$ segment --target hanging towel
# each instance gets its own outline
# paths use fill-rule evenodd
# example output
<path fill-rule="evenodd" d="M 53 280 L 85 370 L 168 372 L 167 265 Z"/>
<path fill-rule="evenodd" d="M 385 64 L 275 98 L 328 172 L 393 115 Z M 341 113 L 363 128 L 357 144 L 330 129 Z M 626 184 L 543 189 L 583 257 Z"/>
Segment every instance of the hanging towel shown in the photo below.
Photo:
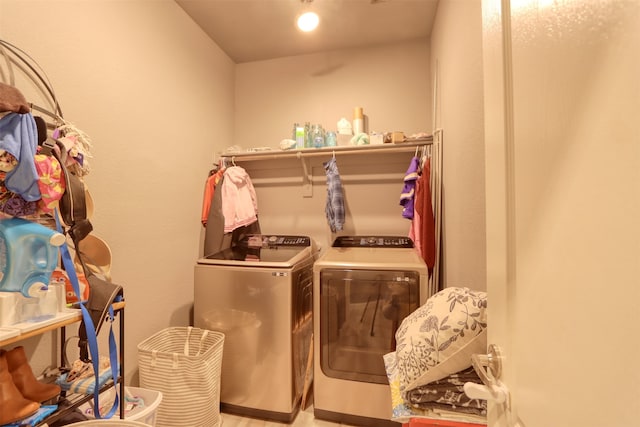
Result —
<path fill-rule="evenodd" d="M 416 182 L 419 176 L 419 161 L 418 157 L 413 157 L 405 174 L 404 183 L 400 197 L 400 205 L 403 206 L 402 216 L 407 219 L 413 219 L 414 211 L 414 203 Z"/>
<path fill-rule="evenodd" d="M 224 179 L 222 185 L 222 210 L 224 217 L 224 232 L 227 233 L 232 231 L 239 227 L 248 225 L 257 221 L 258 210 L 256 193 L 250 178 L 246 171 L 242 167 L 236 166 L 232 166 L 227 168 L 224 174 Z"/>
<path fill-rule="evenodd" d="M 435 237 L 435 221 L 431 201 L 430 176 L 430 158 L 427 158 L 423 167 L 422 172 L 416 183 L 414 218 L 411 225 L 409 237 L 414 241 L 416 249 L 427 265 L 429 276 L 433 273 L 435 262 L 435 254 L 436 250 Z"/>
<path fill-rule="evenodd" d="M 344 225 L 345 219 L 344 199 L 341 181 L 335 157 L 323 164 L 326 173 L 327 185 L 327 198 L 325 211 L 329 226 L 332 232 L 341 231 Z"/>
<path fill-rule="evenodd" d="M 18 162 L 17 166 L 6 174 L 5 185 L 8 190 L 20 195 L 27 201 L 38 201 L 41 197 L 38 185 L 38 174 L 36 169 L 34 160 L 37 148 L 37 129 L 35 121 L 33 117 L 30 113 L 24 114 L 10 113 L 0 119 L 0 149 L 4 150 L 14 156 Z"/>

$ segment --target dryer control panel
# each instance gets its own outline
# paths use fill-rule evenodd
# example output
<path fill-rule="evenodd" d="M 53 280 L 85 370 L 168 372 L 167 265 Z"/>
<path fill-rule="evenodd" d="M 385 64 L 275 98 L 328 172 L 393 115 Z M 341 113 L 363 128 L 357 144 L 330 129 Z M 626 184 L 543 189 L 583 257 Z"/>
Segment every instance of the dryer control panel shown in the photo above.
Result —
<path fill-rule="evenodd" d="M 335 247 L 370 247 L 393 248 L 413 248 L 414 246 L 412 241 L 410 238 L 402 236 L 338 236 L 335 240 L 332 246 Z"/>

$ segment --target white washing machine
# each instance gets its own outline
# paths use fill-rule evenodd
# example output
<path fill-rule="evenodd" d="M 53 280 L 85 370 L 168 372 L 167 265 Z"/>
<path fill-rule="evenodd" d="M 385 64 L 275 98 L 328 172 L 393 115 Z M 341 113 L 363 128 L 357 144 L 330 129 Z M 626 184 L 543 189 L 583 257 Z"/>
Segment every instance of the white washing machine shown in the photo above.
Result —
<path fill-rule="evenodd" d="M 250 235 L 230 248 L 198 260 L 195 270 L 194 295 L 194 326 L 225 333 L 221 378 L 220 407 L 223 412 L 281 422 L 293 422 L 299 410 L 312 335 L 313 247 L 310 237 L 304 236 Z"/>
<path fill-rule="evenodd" d="M 425 263 L 415 250 L 410 238 L 393 236 L 343 236 L 337 238 L 314 265 L 314 414 L 316 418 L 360 426 L 398 426 L 396 422 L 390 421 L 392 413 L 391 394 L 382 355 L 395 350 L 395 332 L 404 318 L 424 303 L 431 293 L 428 289 L 428 271 Z"/>

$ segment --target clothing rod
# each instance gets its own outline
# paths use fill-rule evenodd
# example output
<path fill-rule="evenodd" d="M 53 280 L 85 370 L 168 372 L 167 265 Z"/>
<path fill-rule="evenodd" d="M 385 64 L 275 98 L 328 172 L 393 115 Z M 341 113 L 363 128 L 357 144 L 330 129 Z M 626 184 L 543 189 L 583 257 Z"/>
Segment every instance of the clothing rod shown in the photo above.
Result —
<path fill-rule="evenodd" d="M 348 154 L 364 154 L 376 152 L 386 152 L 390 153 L 411 152 L 417 147 L 434 144 L 432 139 L 423 139 L 414 141 L 395 144 L 389 143 L 377 145 L 351 146 L 342 146 L 317 148 L 309 148 L 301 150 L 268 151 L 258 152 L 229 153 L 221 156 L 222 158 L 229 159 L 236 161 L 250 161 L 274 159 L 299 158 L 325 156 Z"/>

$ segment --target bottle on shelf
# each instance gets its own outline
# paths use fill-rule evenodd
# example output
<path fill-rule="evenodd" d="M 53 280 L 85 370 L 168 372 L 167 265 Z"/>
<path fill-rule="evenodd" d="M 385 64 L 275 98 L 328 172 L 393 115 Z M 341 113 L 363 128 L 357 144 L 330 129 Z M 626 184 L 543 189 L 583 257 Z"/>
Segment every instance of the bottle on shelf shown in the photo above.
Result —
<path fill-rule="evenodd" d="M 355 107 L 354 109 L 353 130 L 353 134 L 356 135 L 361 134 L 359 133 L 364 133 L 364 119 L 363 108 L 361 107 Z"/>
<path fill-rule="evenodd" d="M 327 131 L 325 137 L 325 145 L 329 147 L 333 147 L 337 145 L 337 136 L 335 132 L 333 131 Z"/>
<path fill-rule="evenodd" d="M 316 148 L 320 148 L 325 146 L 325 137 L 324 130 L 320 124 L 315 124 L 313 130 L 313 147 Z"/>
<path fill-rule="evenodd" d="M 294 127 L 294 138 L 293 138 L 296 142 L 296 149 L 299 149 L 304 148 L 304 144 L 305 128 L 296 123 Z"/>
<path fill-rule="evenodd" d="M 306 122 L 305 124 L 304 131 L 304 148 L 312 148 L 313 146 L 313 141 L 312 130 L 310 122 Z"/>

